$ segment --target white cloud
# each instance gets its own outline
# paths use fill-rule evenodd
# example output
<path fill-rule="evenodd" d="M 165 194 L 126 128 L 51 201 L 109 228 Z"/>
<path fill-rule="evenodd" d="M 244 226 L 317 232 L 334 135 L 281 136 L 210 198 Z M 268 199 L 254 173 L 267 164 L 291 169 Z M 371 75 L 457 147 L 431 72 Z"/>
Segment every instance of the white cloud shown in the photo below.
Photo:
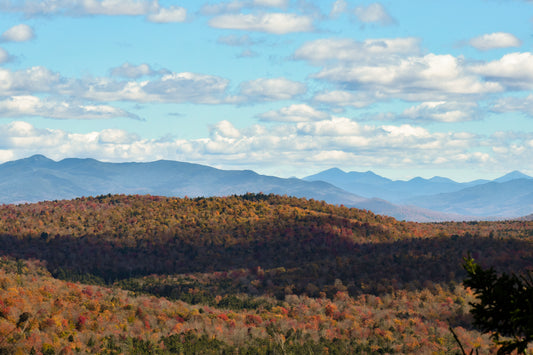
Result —
<path fill-rule="evenodd" d="M 152 13 L 147 16 L 148 21 L 158 23 L 184 22 L 187 16 L 187 12 L 184 8 L 176 6 L 171 6 L 168 8 L 160 8 L 156 13 Z"/>
<path fill-rule="evenodd" d="M 358 6 L 355 10 L 355 14 L 359 20 L 364 23 L 378 23 L 382 25 L 386 25 L 393 24 L 395 21 L 388 13 L 384 7 L 379 3 L 373 3 L 366 6 Z"/>
<path fill-rule="evenodd" d="M 0 96 L 7 96 L 12 95 L 33 93 L 38 92 L 42 93 L 53 92 L 59 92 L 63 88 L 64 80 L 58 73 L 54 73 L 44 67 L 39 66 L 13 72 L 9 70 L 0 68 Z"/>
<path fill-rule="evenodd" d="M 514 52 L 504 55 L 501 59 L 482 64 L 474 65 L 468 68 L 472 72 L 483 76 L 487 79 L 501 84 L 512 90 L 529 90 L 533 89 L 533 54 L 529 52 L 519 53 Z"/>
<path fill-rule="evenodd" d="M 76 95 L 84 98 L 106 102 L 107 101 L 164 102 L 171 102 L 175 103 L 188 102 L 211 104 L 220 103 L 224 100 L 225 91 L 228 85 L 228 80 L 220 77 L 186 72 L 181 73 L 170 73 L 151 81 L 129 81 L 119 82 L 103 78 L 99 78 L 89 81 L 80 83 L 80 87 L 73 87 Z"/>
<path fill-rule="evenodd" d="M 520 97 L 508 97 L 502 98 L 498 100 L 492 105 L 491 110 L 495 112 L 501 113 L 512 112 L 520 112 L 525 114 L 533 118 L 533 93 L 524 98 Z"/>
<path fill-rule="evenodd" d="M 240 85 L 240 94 L 247 100 L 269 101 L 278 100 L 288 100 L 305 93 L 307 89 L 304 84 L 283 78 L 274 78 L 270 79 L 266 78 L 261 78 L 251 81 L 245 82 Z"/>
<path fill-rule="evenodd" d="M 266 13 L 257 15 L 253 14 L 226 14 L 215 17 L 209 21 L 209 25 L 216 28 L 231 29 L 265 32 L 275 34 L 284 34 L 296 32 L 308 32 L 314 30 L 311 17 L 287 13 Z"/>
<path fill-rule="evenodd" d="M 146 16 L 147 20 L 156 23 L 181 22 L 185 21 L 186 17 L 186 10 L 178 6 L 160 7 L 158 0 L 48 0 L 44 1 L 38 0 L 15 1 L 11 0 L 5 0 L 1 3 L 3 11 L 10 12 L 18 12 L 23 13 L 26 17 L 57 15 L 70 16 L 74 17 L 95 15 L 114 16 Z"/>
<path fill-rule="evenodd" d="M 239 138 L 241 135 L 239 131 L 233 125 L 233 124 L 226 120 L 223 120 L 211 127 L 210 132 L 211 137 L 215 139 L 223 138 L 227 138 L 232 139 Z"/>
<path fill-rule="evenodd" d="M 369 90 L 389 98 L 393 97 L 413 101 L 438 101 L 450 95 L 477 94 L 483 94 L 502 91 L 502 86 L 494 82 L 485 82 L 476 76 L 468 73 L 458 59 L 450 55 L 441 55 L 429 54 L 423 57 L 409 57 L 399 59 L 393 63 L 357 64 L 339 65 L 324 68 L 313 77 L 359 90 Z"/>
<path fill-rule="evenodd" d="M 156 1 L 130 0 L 87 0 L 79 1 L 80 0 L 74 2 L 81 5 L 84 12 L 88 14 L 103 15 L 143 15 L 157 11 L 159 7 Z"/>
<path fill-rule="evenodd" d="M 3 33 L 0 37 L 1 41 L 12 42 L 23 42 L 28 41 L 34 38 L 34 34 L 33 29 L 29 26 L 25 24 L 20 24 L 10 28 Z"/>
<path fill-rule="evenodd" d="M 495 33 L 487 34 L 474 38 L 470 40 L 470 44 L 477 49 L 484 51 L 494 49 L 514 47 L 518 47 L 522 44 L 520 40 L 512 34 L 508 33 L 500 32 Z"/>
<path fill-rule="evenodd" d="M 303 175 L 306 168 L 353 167 L 355 161 L 358 167 L 419 169 L 423 167 L 465 169 L 488 169 L 496 163 L 506 167 L 519 162 L 524 169 L 531 168 L 526 162 L 531 162 L 533 134 L 527 133 L 514 134 L 512 140 L 504 138 L 513 132 L 490 136 L 479 136 L 464 132 L 450 133 L 433 133 L 423 128 L 411 125 L 390 125 L 382 126 L 362 125 L 347 118 L 337 117 L 330 119 L 269 127 L 258 125 L 238 130 L 229 121 L 222 121 L 211 127 L 209 137 L 197 139 L 145 139 L 124 130 L 109 129 L 85 133 L 75 133 L 54 129 L 38 129 L 26 122 L 14 122 L 0 126 L 0 147 L 0 158 L 11 159 L 24 157 L 37 153 L 43 154 L 55 159 L 70 157 L 90 157 L 106 161 L 150 161 L 160 159 L 182 160 L 226 168 L 249 168 L 263 173 L 284 168 L 287 174 Z M 486 150 L 492 146 L 495 150 Z"/>
<path fill-rule="evenodd" d="M 274 110 L 258 115 L 259 118 L 263 121 L 293 122 L 305 122 L 310 121 L 323 120 L 329 118 L 329 114 L 319 111 L 308 105 L 304 104 L 296 104 L 286 107 L 282 108 L 278 110 Z"/>
<path fill-rule="evenodd" d="M 317 93 L 313 98 L 315 101 L 326 104 L 337 106 L 349 106 L 357 108 L 367 107 L 381 97 L 379 93 L 361 92 L 351 92 L 339 90 L 335 90 L 333 91 Z"/>
<path fill-rule="evenodd" d="M 55 95 L 64 95 L 81 99 L 97 100 L 101 102 L 124 101 L 147 102 L 171 102 L 175 103 L 188 102 L 212 104 L 224 102 L 227 88 L 229 81 L 223 78 L 214 76 L 186 72 L 180 73 L 168 73 L 150 80 L 138 81 L 119 81 L 106 78 L 95 78 L 73 79 L 65 78 L 43 67 L 33 67 L 28 69 L 14 72 L 0 68 L 0 96 L 23 95 L 34 95 L 38 93 L 47 93 Z M 152 69 L 141 66 L 136 67 L 127 65 L 117 69 L 119 74 L 137 76 Z M 158 74 L 166 72 L 162 70 Z"/>
<path fill-rule="evenodd" d="M 98 134 L 98 143 L 109 145 L 113 144 L 116 145 L 133 144 L 141 139 L 139 136 L 120 129 L 105 129 Z"/>
<path fill-rule="evenodd" d="M 34 96 L 13 96 L 0 101 L 0 117 L 19 117 L 34 116 L 58 119 L 106 119 L 118 117 L 127 117 L 137 119 L 140 118 L 133 114 L 117 108 L 107 105 L 96 105 L 62 101 L 44 100 Z"/>
<path fill-rule="evenodd" d="M 409 37 L 407 38 L 381 39 L 368 39 L 362 42 L 349 39 L 320 39 L 308 42 L 295 51 L 294 56 L 296 59 L 309 61 L 314 64 L 326 63 L 331 61 L 352 63 L 354 62 L 371 63 L 396 61 L 398 56 L 417 55 L 420 51 L 420 39 Z"/>
<path fill-rule="evenodd" d="M 416 106 L 413 106 L 405 110 L 399 117 L 420 121 L 435 121 L 452 123 L 453 122 L 459 122 L 471 120 L 478 118 L 477 109 L 477 104 L 473 102 L 456 102 L 435 101 L 431 102 L 424 102 Z"/>

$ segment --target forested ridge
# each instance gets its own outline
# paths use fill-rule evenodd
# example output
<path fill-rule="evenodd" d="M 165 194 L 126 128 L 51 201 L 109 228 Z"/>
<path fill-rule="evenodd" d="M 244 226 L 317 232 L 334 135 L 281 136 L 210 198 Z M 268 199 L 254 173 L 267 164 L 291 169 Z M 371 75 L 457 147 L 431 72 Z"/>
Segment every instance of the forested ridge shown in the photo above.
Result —
<path fill-rule="evenodd" d="M 461 285 L 464 274 L 460 263 L 469 252 L 480 264 L 495 267 L 500 271 L 520 272 L 533 265 L 533 222 L 517 221 L 425 224 L 399 221 L 366 211 L 331 205 L 319 201 L 272 195 L 248 194 L 243 196 L 196 198 L 112 195 L 28 204 L 0 206 L 0 252 L 3 256 L 0 285 L 0 331 L 0 348 L 9 351 L 119 353 L 136 351 L 148 353 L 203 353 L 210 348 L 215 353 L 298 353 L 322 353 L 326 347 L 332 353 L 360 352 L 403 353 L 456 353 L 458 348 L 447 327 L 453 327 L 467 346 L 485 353 L 494 350 L 487 336 L 481 336 L 471 325 L 468 302 L 473 301 L 473 294 Z"/>

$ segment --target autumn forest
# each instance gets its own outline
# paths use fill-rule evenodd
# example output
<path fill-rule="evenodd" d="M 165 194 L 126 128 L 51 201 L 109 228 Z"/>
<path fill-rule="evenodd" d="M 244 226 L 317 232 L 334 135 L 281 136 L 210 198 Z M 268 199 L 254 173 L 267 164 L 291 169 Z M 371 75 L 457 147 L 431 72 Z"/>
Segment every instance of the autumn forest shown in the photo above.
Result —
<path fill-rule="evenodd" d="M 242 196 L 202 198 L 172 198 L 152 196 L 110 195 L 26 204 L 0 206 L 0 354 L 131 354 L 345 354 L 349 353 L 458 354 L 461 350 L 455 334 L 466 350 L 483 354 L 496 353 L 497 349 L 488 336 L 474 327 L 469 310 L 476 299 L 472 289 L 463 286 L 463 259 L 469 254 L 481 265 L 503 272 L 521 273 L 533 267 L 533 221 L 422 223 L 404 222 L 363 210 L 332 205 L 320 201 L 275 195 L 247 194 Z"/>

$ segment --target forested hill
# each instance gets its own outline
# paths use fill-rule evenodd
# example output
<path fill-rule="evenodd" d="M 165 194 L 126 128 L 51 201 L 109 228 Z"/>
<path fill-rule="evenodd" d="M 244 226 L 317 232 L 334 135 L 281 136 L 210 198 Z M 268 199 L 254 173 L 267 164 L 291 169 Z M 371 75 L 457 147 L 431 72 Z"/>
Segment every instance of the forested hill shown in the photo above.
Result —
<path fill-rule="evenodd" d="M 367 211 L 330 205 L 319 201 L 260 194 L 248 194 L 242 196 L 207 198 L 169 198 L 165 197 L 113 195 L 20 205 L 5 205 L 0 208 L 0 251 L 9 256 L 46 260 L 51 272 L 65 278 L 96 277 L 109 282 L 141 275 L 223 271 L 241 268 L 279 268 L 294 269 L 293 281 L 301 293 L 310 281 L 309 275 L 314 275 L 320 289 L 333 283 L 336 278 L 353 283 L 352 293 L 360 292 L 362 283 L 377 285 L 394 279 L 401 284 L 429 280 L 459 280 L 461 259 L 469 252 L 475 252 L 488 260 L 496 254 L 505 254 L 511 248 L 516 260 L 510 263 L 516 266 L 524 261 L 517 256 L 530 249 L 518 247 L 520 240 L 502 241 L 499 235 L 531 236 L 530 222 L 425 224 L 398 221 L 392 218 L 380 216 Z"/>
<path fill-rule="evenodd" d="M 311 354 L 382 353 L 457 353 L 459 349 L 448 328 L 453 327 L 467 349 L 481 349 L 480 354 L 496 352 L 489 339 L 472 328 L 468 303 L 474 301 L 472 292 L 462 287 L 462 259 L 470 252 L 481 265 L 496 267 L 500 271 L 520 272 L 533 265 L 533 222 L 524 221 L 423 224 L 399 221 L 362 210 L 330 205 L 319 201 L 260 194 L 248 194 L 243 196 L 207 198 L 178 198 L 114 195 L 30 204 L 0 206 L 0 353 L 131 353 L 146 354 L 195 353 Z M 88 282 L 106 287 L 87 286 Z"/>

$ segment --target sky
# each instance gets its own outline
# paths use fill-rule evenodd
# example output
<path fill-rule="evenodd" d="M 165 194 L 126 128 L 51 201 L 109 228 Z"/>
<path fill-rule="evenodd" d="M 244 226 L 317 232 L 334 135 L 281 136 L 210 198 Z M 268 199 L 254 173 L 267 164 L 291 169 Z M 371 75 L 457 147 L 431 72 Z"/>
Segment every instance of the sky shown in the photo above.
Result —
<path fill-rule="evenodd" d="M 349 171 L 371 171 L 393 179 L 444 176 L 460 181 L 495 178 L 516 169 L 533 176 L 533 0 L 401 0 L 369 1 L 247 0 L 225 1 L 103 0 L 0 0 L 0 163 L 39 154 L 55 160 L 72 157 L 91 158 L 111 162 L 173 160 L 203 164 L 223 169 L 250 169 L 262 174 L 303 177 L 334 167 Z"/>

